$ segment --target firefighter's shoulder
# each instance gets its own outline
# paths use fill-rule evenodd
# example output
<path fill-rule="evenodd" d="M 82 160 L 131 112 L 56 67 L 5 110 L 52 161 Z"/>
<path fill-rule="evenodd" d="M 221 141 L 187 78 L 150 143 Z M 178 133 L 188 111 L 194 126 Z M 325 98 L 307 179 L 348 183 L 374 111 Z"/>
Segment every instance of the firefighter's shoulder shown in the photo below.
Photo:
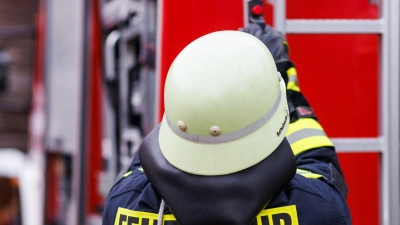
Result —
<path fill-rule="evenodd" d="M 144 172 L 142 168 L 143 167 L 139 167 L 128 170 L 123 176 L 117 180 L 111 189 L 108 196 L 108 200 L 109 200 L 125 193 L 129 192 L 133 192 L 142 193 L 144 189 L 145 190 L 148 189 L 151 184 Z"/>
<path fill-rule="evenodd" d="M 292 209 L 286 208 L 285 216 L 288 220 L 290 215 L 291 223 L 294 224 L 322 224 L 345 225 L 350 225 L 351 223 L 350 212 L 345 199 L 340 192 L 331 182 L 321 175 L 305 170 L 298 170 L 294 178 L 289 183 L 271 202 L 268 206 L 267 209 L 279 208 L 285 206 L 292 206 Z M 291 216 L 289 212 L 292 212 Z"/>
<path fill-rule="evenodd" d="M 129 210 L 135 210 L 143 212 L 156 213 L 158 209 L 161 200 L 156 191 L 140 167 L 129 171 L 124 174 L 114 185 L 111 189 L 108 195 L 106 205 L 103 214 L 103 225 L 113 224 L 115 223 L 116 215 L 121 212 L 117 211 L 121 208 Z"/>

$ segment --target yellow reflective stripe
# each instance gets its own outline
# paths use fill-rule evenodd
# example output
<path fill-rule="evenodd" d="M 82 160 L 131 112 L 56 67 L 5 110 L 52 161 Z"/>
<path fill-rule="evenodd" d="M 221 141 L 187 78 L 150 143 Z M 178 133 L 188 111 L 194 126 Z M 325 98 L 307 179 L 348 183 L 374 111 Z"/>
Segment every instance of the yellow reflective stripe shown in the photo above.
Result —
<path fill-rule="evenodd" d="M 287 85 L 287 89 L 290 90 L 300 92 L 300 88 L 293 82 L 289 81 Z"/>
<path fill-rule="evenodd" d="M 315 179 L 324 178 L 324 176 L 319 174 L 313 173 L 313 172 L 301 169 L 297 169 L 296 173 L 303 176 L 304 177 L 312 179 Z"/>
<path fill-rule="evenodd" d="M 125 177 L 129 176 L 132 172 L 133 171 L 129 171 L 122 176 Z"/>
<path fill-rule="evenodd" d="M 283 41 L 282 43 L 286 46 L 288 53 L 289 55 L 290 53 L 290 51 L 289 46 L 287 41 Z"/>
<path fill-rule="evenodd" d="M 333 146 L 333 144 L 328 137 L 324 136 L 313 136 L 311 137 L 305 138 L 298 141 L 292 144 L 291 145 L 294 155 L 297 155 L 303 152 L 307 151 L 311 149 L 329 146 Z"/>
<path fill-rule="evenodd" d="M 153 224 L 157 224 L 158 216 L 158 215 L 159 214 L 146 212 L 138 211 L 131 210 L 119 207 L 115 218 L 115 222 L 114 225 L 127 224 L 135 224 L 139 225 L 146 224 L 152 225 Z M 165 214 L 163 218 L 163 225 L 167 222 L 176 221 L 174 215 L 170 214 Z M 170 225 L 175 224 L 174 222 Z M 177 221 L 176 224 L 177 225 Z"/>
<path fill-rule="evenodd" d="M 323 130 L 322 126 L 314 119 L 312 118 L 301 118 L 296 121 L 292 123 L 289 124 L 288 130 L 286 136 L 288 136 L 292 134 L 293 133 L 306 128 L 311 129 Z"/>
<path fill-rule="evenodd" d="M 291 134 L 304 132 L 304 134 L 309 133 L 314 136 L 305 137 L 301 139 L 294 139 L 294 142 L 290 144 L 294 154 L 297 155 L 308 150 L 321 147 L 329 146 L 333 146 L 333 144 L 329 138 L 325 134 L 320 124 L 315 120 L 311 118 L 300 118 L 300 119 L 290 124 L 287 132 L 286 137 L 289 137 Z M 316 130 L 313 132 L 306 132 L 311 130 Z M 322 131 L 320 132 L 314 132 L 316 131 Z"/>
<path fill-rule="evenodd" d="M 141 167 L 139 167 L 138 170 L 142 172 L 144 172 L 144 169 Z"/>
<path fill-rule="evenodd" d="M 297 76 L 297 70 L 293 67 L 289 68 L 287 71 L 288 77 L 295 76 Z"/>
<path fill-rule="evenodd" d="M 287 89 L 290 90 L 300 92 L 300 88 L 297 86 L 296 85 L 294 82 L 288 82 Z"/>
<path fill-rule="evenodd" d="M 292 67 L 287 70 L 288 80 L 287 89 L 289 90 L 298 91 L 299 93 L 300 89 L 298 85 L 297 76 L 297 72 L 295 68 L 293 67 Z"/>
<path fill-rule="evenodd" d="M 298 221 L 297 210 L 295 205 L 291 205 L 289 206 L 280 207 L 262 210 L 257 216 L 256 219 L 256 223 L 253 222 L 252 225 L 254 224 L 259 225 L 279 225 L 284 224 L 299 225 Z"/>

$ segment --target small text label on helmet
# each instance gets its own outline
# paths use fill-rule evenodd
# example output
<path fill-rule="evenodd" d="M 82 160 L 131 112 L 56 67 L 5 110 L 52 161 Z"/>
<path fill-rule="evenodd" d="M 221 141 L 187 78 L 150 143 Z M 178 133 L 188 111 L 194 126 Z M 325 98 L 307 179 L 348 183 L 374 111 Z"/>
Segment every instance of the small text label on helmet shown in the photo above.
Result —
<path fill-rule="evenodd" d="M 277 132 L 278 133 L 276 133 L 278 137 L 279 137 L 283 130 L 286 124 L 288 117 L 288 110 L 286 110 L 286 115 L 281 127 L 280 128 Z"/>

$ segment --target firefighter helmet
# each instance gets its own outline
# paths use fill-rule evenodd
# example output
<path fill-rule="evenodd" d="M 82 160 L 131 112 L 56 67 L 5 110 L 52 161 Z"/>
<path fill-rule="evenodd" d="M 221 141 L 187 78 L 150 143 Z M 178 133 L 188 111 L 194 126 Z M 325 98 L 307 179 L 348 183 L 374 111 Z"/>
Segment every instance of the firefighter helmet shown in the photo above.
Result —
<path fill-rule="evenodd" d="M 272 153 L 282 141 L 288 128 L 289 117 L 287 104 L 285 83 L 278 72 L 272 55 L 263 43 L 255 37 L 246 33 L 237 31 L 219 31 L 201 37 L 191 43 L 180 52 L 170 67 L 166 80 L 164 94 L 165 111 L 161 124 L 159 135 L 159 142 L 162 153 L 169 163 L 181 170 L 195 175 L 223 175 L 237 172 L 250 167 L 260 162 Z"/>

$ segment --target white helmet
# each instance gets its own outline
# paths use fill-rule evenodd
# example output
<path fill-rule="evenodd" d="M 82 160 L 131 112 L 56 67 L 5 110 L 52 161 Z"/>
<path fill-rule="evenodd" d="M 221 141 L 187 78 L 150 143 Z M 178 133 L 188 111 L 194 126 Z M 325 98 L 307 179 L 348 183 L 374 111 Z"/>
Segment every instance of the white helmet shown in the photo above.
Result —
<path fill-rule="evenodd" d="M 179 169 L 188 173 L 199 175 L 223 175 L 237 172 L 253 166 L 267 157 L 277 148 L 284 138 L 288 127 L 289 119 L 285 83 L 278 72 L 272 55 L 263 43 L 255 37 L 246 33 L 238 31 L 219 31 L 201 37 L 194 41 L 181 51 L 170 67 L 165 85 L 164 101 L 165 105 L 165 112 L 161 125 L 159 135 L 159 143 L 161 151 L 168 162 Z"/>

